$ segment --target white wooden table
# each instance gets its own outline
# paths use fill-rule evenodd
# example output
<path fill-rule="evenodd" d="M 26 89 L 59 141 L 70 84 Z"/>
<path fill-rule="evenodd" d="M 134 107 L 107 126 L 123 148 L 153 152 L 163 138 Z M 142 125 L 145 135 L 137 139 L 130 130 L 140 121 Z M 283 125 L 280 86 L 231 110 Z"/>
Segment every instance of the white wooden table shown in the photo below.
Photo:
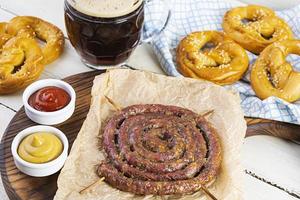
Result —
<path fill-rule="evenodd" d="M 300 199 L 300 145 L 290 142 L 268 136 L 257 136 L 250 138 L 246 138 L 242 153 L 244 168 L 248 173 L 245 172 L 244 179 L 244 185 L 245 195 L 244 199 L 249 200 L 293 200 Z M 38 0 L 0 0 L 0 21 L 7 21 L 16 15 L 31 15 L 40 17 L 51 22 L 61 28 L 66 36 L 63 13 L 63 0 L 52 0 L 48 1 Z M 63 78 L 78 73 L 91 70 L 86 67 L 80 62 L 79 58 L 72 47 L 68 39 L 66 39 L 65 53 L 57 61 L 52 64 L 47 66 L 41 78 Z M 0 96 L 0 138 L 9 122 L 22 105 L 21 97 L 22 91 L 12 95 Z M 159 66 L 157 60 L 150 47 L 146 43 L 136 49 L 129 62 L 134 67 L 158 73 L 163 73 Z M 1 181 L 0 186 L 0 200 L 8 200 Z"/>

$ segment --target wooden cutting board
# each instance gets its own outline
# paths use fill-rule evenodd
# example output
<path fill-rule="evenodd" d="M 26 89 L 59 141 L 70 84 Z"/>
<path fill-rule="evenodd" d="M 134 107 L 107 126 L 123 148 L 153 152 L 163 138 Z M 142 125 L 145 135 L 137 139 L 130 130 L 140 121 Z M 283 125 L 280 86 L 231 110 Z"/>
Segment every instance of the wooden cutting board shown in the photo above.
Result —
<path fill-rule="evenodd" d="M 27 118 L 23 107 L 16 114 L 8 126 L 2 138 L 0 149 L 0 167 L 3 184 L 10 199 L 15 200 L 52 200 L 57 189 L 56 181 L 59 173 L 47 177 L 37 178 L 28 176 L 20 172 L 16 167 L 14 163 L 10 148 L 13 139 L 16 134 L 26 128 L 37 124 Z M 91 98 L 90 93 L 94 77 L 104 72 L 105 71 L 94 71 L 85 73 L 74 75 L 64 79 L 64 80 L 72 85 L 75 90 L 77 95 L 75 112 L 70 119 L 63 123 L 55 126 L 66 134 L 67 137 L 71 146 L 77 135 L 88 112 L 90 105 L 90 100 Z M 246 118 L 248 125 L 247 136 L 260 135 L 272 135 L 286 139 L 300 141 L 300 126 L 292 124 L 260 119 Z"/>

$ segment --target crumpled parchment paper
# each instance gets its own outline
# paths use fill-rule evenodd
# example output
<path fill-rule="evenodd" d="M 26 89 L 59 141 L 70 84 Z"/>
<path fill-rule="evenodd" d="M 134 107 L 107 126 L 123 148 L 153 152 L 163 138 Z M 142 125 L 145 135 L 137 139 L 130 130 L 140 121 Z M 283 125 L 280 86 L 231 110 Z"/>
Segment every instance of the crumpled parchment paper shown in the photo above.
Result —
<path fill-rule="evenodd" d="M 141 104 L 154 103 L 168 105 L 174 105 L 186 108 L 200 114 L 210 110 L 215 110 L 208 119 L 217 130 L 221 139 L 222 145 L 222 155 L 223 159 L 220 173 L 215 182 L 208 187 L 209 191 L 213 194 L 220 200 L 241 200 L 243 195 L 243 186 L 242 175 L 243 171 L 240 164 L 241 148 L 246 130 L 246 125 L 240 105 L 240 100 L 237 94 L 228 91 L 221 87 L 208 82 L 193 79 L 177 77 L 169 77 L 141 71 L 124 69 L 115 69 L 96 77 L 93 84 L 91 106 L 88 115 L 73 145 L 69 156 L 58 178 L 58 189 L 56 194 L 54 200 L 119 200 L 132 199 L 136 200 L 157 199 L 162 199 L 162 197 L 149 195 L 147 196 L 137 196 L 133 194 L 120 191 L 113 188 L 104 182 L 96 183 L 80 195 L 80 191 L 99 180 L 95 170 L 100 161 L 104 159 L 104 154 L 99 147 L 99 137 L 103 133 L 103 129 L 107 121 L 116 111 L 114 107 L 105 97 L 106 96 L 122 108 L 134 104 Z M 176 196 L 165 196 L 164 199 L 201 200 L 210 199 L 200 191 L 192 195 L 187 195 L 180 197 Z"/>

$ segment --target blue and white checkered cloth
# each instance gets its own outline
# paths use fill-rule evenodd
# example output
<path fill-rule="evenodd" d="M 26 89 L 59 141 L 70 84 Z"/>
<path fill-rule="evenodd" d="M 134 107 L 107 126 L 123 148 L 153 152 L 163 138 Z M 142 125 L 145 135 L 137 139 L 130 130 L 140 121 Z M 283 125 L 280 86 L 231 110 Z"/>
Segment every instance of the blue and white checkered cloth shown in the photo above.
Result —
<path fill-rule="evenodd" d="M 175 50 L 180 40 L 188 34 L 194 31 L 209 30 L 222 30 L 221 25 L 225 12 L 234 7 L 241 6 L 242 4 L 236 1 L 231 0 L 168 0 L 167 3 L 172 12 L 170 20 L 167 26 L 162 33 L 151 41 L 151 44 L 163 70 L 169 75 L 174 76 L 182 76 L 176 69 L 175 54 Z M 275 97 L 270 97 L 262 101 L 256 96 L 249 83 L 249 72 L 243 77 L 244 81 L 240 81 L 228 87 L 232 88 L 240 93 L 242 107 L 246 116 L 264 118 L 293 123 L 300 124 L 300 102 L 290 103 Z M 159 29 L 164 22 L 166 11 L 163 6 L 155 1 L 146 4 L 145 29 L 145 35 L 149 35 Z M 278 11 L 277 15 L 284 19 L 289 24 L 297 38 L 300 38 L 300 4 L 299 6 L 286 10 Z M 295 67 L 295 70 L 300 70 L 300 57 L 292 55 L 287 58 Z M 248 53 L 252 64 L 256 57 L 256 56 L 250 53 Z"/>

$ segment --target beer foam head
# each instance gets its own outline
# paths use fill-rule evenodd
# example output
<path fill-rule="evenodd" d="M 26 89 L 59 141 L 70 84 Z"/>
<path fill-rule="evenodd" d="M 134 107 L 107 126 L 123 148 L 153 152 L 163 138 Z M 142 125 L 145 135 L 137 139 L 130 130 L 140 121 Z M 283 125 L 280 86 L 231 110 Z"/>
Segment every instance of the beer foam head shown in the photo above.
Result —
<path fill-rule="evenodd" d="M 75 9 L 80 12 L 90 16 L 108 18 L 112 18 L 122 16 L 130 13 L 137 9 L 141 4 L 143 0 L 68 0 L 68 3 Z"/>

